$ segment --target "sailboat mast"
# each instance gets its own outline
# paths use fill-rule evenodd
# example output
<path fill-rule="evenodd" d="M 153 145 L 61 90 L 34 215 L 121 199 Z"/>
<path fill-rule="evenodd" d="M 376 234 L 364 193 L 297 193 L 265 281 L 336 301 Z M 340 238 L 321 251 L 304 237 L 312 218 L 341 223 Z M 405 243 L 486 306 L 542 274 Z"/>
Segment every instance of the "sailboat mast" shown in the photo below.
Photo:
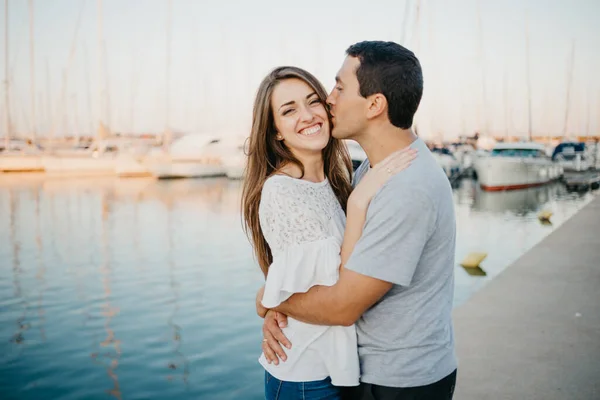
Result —
<path fill-rule="evenodd" d="M 420 0 L 417 0 L 416 3 L 415 7 L 416 11 L 415 22 L 415 26 L 413 32 L 416 36 L 414 48 L 414 52 L 417 54 L 421 53 L 420 52 L 420 47 L 421 37 L 420 33 L 421 29 L 420 22 L 420 6 L 421 8 Z"/>
<path fill-rule="evenodd" d="M 62 71 L 62 81 L 61 100 L 62 122 L 62 133 L 64 139 L 67 135 L 68 128 L 67 119 L 67 80 L 67 68 L 65 67 Z"/>
<path fill-rule="evenodd" d="M 527 79 L 528 101 L 528 138 L 530 142 L 532 139 L 532 117 L 531 90 L 530 67 L 529 35 L 528 22 L 528 18 L 526 18 L 526 67 Z"/>
<path fill-rule="evenodd" d="M 9 84 L 9 4 L 8 0 L 5 0 L 5 68 L 5 134 L 5 150 L 8 150 L 11 134 L 10 107 Z"/>
<path fill-rule="evenodd" d="M 487 121 L 487 114 L 486 105 L 487 101 L 486 90 L 486 78 L 485 61 L 483 43 L 482 21 L 481 16 L 480 4 L 480 0 L 477 0 L 477 12 L 478 34 L 479 56 L 481 64 L 481 77 L 482 103 L 481 108 L 482 123 L 479 129 L 483 129 L 483 134 L 489 134 L 488 130 Z"/>
<path fill-rule="evenodd" d="M 75 142 L 78 147 L 80 145 L 81 139 L 80 134 L 81 130 L 79 125 L 78 110 L 77 104 L 78 106 L 77 96 L 75 92 L 71 97 L 72 102 L 73 106 L 73 127 L 75 134 L 76 142 Z"/>
<path fill-rule="evenodd" d="M 73 64 L 77 46 L 77 39 L 83 13 L 85 3 L 83 1 L 80 7 L 75 30 L 71 44 L 69 55 L 66 67 L 63 68 L 62 77 L 62 82 L 60 102 L 59 108 L 61 112 L 57 112 L 56 119 L 52 128 L 51 137 L 53 138 L 58 124 L 58 120 L 62 113 L 62 125 L 63 137 L 67 131 L 66 115 L 68 107 L 67 104 L 67 97 L 68 73 L 71 69 Z"/>
<path fill-rule="evenodd" d="M 93 117 L 91 97 L 89 69 L 89 61 L 87 49 L 87 45 L 84 45 L 84 69 L 86 85 L 86 99 L 89 118 L 89 122 L 91 125 L 89 134 L 92 138 L 94 136 L 93 121 Z"/>
<path fill-rule="evenodd" d="M 43 122 L 42 123 L 37 125 L 39 130 L 39 125 L 44 125 L 44 121 L 46 121 L 47 120 L 45 107 L 44 102 L 44 95 L 43 91 L 39 90 L 37 94 L 36 101 L 37 101 L 36 105 L 36 109 L 38 110 L 39 121 Z"/>
<path fill-rule="evenodd" d="M 131 78 L 129 84 L 130 105 L 129 110 L 129 132 L 131 135 L 134 131 L 134 102 L 137 86 L 137 76 L 139 75 L 136 69 L 136 55 L 134 50 L 132 48 L 131 53 Z"/>
<path fill-rule="evenodd" d="M 408 19 L 410 12 L 411 7 L 410 9 L 411 1 L 407 0 L 405 2 L 405 9 L 404 13 L 402 26 L 403 30 L 402 35 L 400 39 L 400 43 L 401 45 L 406 46 L 407 35 L 408 29 L 408 23 L 409 19 Z"/>
<path fill-rule="evenodd" d="M 507 141 L 509 136 L 509 128 L 508 107 L 509 109 L 508 102 L 508 96 L 507 75 L 507 68 L 505 64 L 504 71 L 503 83 L 504 89 L 503 93 L 504 101 L 504 108 L 505 130 L 505 141 Z"/>
<path fill-rule="evenodd" d="M 573 41 L 572 43 L 570 56 L 569 63 L 567 88 L 565 113 L 563 129 L 563 138 L 565 138 L 567 134 L 569 113 L 570 111 L 570 100 L 572 81 L 573 73 L 573 69 L 575 50 L 575 42 Z"/>
<path fill-rule="evenodd" d="M 110 133 L 112 119 L 111 121 L 110 91 L 110 83 L 108 66 L 107 51 L 106 40 L 103 39 L 102 45 L 103 57 L 103 65 L 104 87 L 105 113 L 105 121 L 107 133 Z"/>
<path fill-rule="evenodd" d="M 172 0 L 168 0 L 168 5 L 166 27 L 166 56 L 165 79 L 165 86 L 166 90 L 165 95 L 165 130 L 163 140 L 163 144 L 164 150 L 168 148 L 171 140 L 170 127 L 170 81 L 171 49 L 171 35 L 172 13 Z"/>
<path fill-rule="evenodd" d="M 96 66 L 97 70 L 97 74 L 98 106 L 98 125 L 97 136 L 101 129 L 102 129 L 104 112 L 103 107 L 103 82 L 102 78 L 103 64 L 103 4 L 102 0 L 98 0 L 97 5 L 98 18 L 97 23 L 97 43 L 98 61 Z"/>
<path fill-rule="evenodd" d="M 591 98 L 589 88 L 588 89 L 586 97 L 587 108 L 586 119 L 586 130 L 585 132 L 586 140 L 589 139 L 590 131 L 590 108 Z"/>
<path fill-rule="evenodd" d="M 35 102 L 36 104 L 35 87 L 35 62 L 34 39 L 34 5 L 33 0 L 29 0 L 29 18 L 30 22 L 29 26 L 30 30 L 30 67 L 31 99 L 31 116 L 32 136 L 34 140 L 37 138 L 37 130 L 36 109 Z"/>
<path fill-rule="evenodd" d="M 51 89 L 50 82 L 49 61 L 46 55 L 46 103 L 47 101 L 46 108 L 46 113 L 47 133 L 53 133 L 53 111 L 51 101 Z"/>

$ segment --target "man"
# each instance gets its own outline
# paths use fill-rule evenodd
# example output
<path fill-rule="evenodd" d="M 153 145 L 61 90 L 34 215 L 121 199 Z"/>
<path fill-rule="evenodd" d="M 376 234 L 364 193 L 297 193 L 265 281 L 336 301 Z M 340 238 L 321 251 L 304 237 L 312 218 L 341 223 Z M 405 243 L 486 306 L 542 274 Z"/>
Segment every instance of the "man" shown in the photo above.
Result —
<path fill-rule="evenodd" d="M 393 42 L 359 42 L 347 50 L 347 56 L 336 78 L 336 85 L 327 100 L 333 116 L 333 136 L 340 139 L 355 139 L 363 148 L 369 158 L 356 170 L 355 185 L 370 168 L 392 153 L 409 146 L 418 150 L 418 156 L 407 170 L 392 177 L 371 202 L 362 234 L 346 264 L 341 266 L 339 281 L 331 287 L 317 286 L 302 294 L 296 294 L 274 310 L 266 310 L 260 305 L 261 291 L 257 297 L 258 315 L 265 316 L 263 350 L 267 358 L 278 364 L 278 355 L 285 363 L 285 353 L 280 344 L 290 345 L 277 324 L 285 325 L 286 315 L 309 323 L 329 325 L 350 325 L 356 322 L 361 370 L 361 385 L 348 391 L 347 399 L 452 399 L 457 367 L 451 318 L 454 284 L 455 220 L 451 188 L 445 175 L 421 139 L 410 130 L 422 95 L 423 86 L 422 71 L 418 60 L 412 52 Z"/>

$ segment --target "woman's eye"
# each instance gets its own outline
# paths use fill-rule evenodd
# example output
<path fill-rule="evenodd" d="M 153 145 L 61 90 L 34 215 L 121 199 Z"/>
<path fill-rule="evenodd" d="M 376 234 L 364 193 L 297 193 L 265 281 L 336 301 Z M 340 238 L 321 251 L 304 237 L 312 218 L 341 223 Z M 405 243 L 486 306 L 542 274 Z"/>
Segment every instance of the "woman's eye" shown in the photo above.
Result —
<path fill-rule="evenodd" d="M 311 101 L 310 104 L 313 105 L 317 104 L 321 104 L 321 101 L 319 99 L 315 99 Z"/>
<path fill-rule="evenodd" d="M 286 110 L 281 114 L 285 116 L 289 114 L 295 110 L 293 109 L 288 109 Z"/>

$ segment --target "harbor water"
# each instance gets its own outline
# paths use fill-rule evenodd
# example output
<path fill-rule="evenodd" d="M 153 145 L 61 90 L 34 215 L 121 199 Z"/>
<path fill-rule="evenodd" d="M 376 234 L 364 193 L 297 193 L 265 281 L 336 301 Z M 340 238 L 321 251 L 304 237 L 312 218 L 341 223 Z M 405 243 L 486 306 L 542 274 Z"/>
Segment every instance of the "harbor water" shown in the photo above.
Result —
<path fill-rule="evenodd" d="M 221 179 L 158 181 L 151 179 L 52 179 L 34 175 L 0 175 L 0 399 L 140 399 L 169 398 L 186 399 L 262 399 L 262 371 L 257 359 L 261 350 L 261 320 L 254 314 L 254 296 L 263 279 L 241 226 L 239 207 L 241 182 Z M 527 190 L 495 193 L 482 192 L 474 180 L 462 180 L 454 190 L 457 230 L 455 306 L 462 303 L 534 245 L 558 227 L 593 198 L 594 193 L 568 193 L 561 182 Z M 470 251 L 489 254 L 478 270 L 465 270 L 459 263 Z M 552 211 L 551 223 L 541 223 L 536 215 L 543 210 Z"/>

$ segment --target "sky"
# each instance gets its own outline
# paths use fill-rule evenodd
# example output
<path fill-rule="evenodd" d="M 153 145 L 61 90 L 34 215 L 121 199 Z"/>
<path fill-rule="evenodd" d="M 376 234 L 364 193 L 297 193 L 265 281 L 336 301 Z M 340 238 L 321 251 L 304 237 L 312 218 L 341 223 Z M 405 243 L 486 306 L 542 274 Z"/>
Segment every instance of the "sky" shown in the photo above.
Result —
<path fill-rule="evenodd" d="M 10 113 L 14 132 L 23 136 L 35 128 L 39 136 L 95 132 L 100 118 L 115 132 L 160 133 L 168 126 L 175 131 L 224 135 L 247 135 L 250 129 L 252 104 L 260 81 L 274 66 L 295 65 L 313 72 L 330 91 L 348 46 L 361 40 L 390 40 L 403 44 L 415 52 L 423 67 L 425 85 L 423 98 L 415 120 L 421 136 L 447 140 L 476 131 L 498 135 L 527 136 L 529 123 L 528 102 L 531 98 L 531 124 L 534 135 L 600 134 L 600 23 L 600 1 L 590 0 L 450 0 L 382 0 L 276 1 L 272 0 L 234 1 L 172 0 L 170 57 L 166 57 L 169 0 L 33 0 L 35 120 L 32 109 L 29 2 L 25 0 L 8 0 Z M 2 81 L 5 76 L 5 4 L 0 11 L 2 64 L 0 70 Z M 0 136 L 5 136 L 4 110 L 1 114 Z M 5 87 L 1 88 L 0 108 L 5 109 Z M 99 46 L 99 22 L 104 38 Z"/>

